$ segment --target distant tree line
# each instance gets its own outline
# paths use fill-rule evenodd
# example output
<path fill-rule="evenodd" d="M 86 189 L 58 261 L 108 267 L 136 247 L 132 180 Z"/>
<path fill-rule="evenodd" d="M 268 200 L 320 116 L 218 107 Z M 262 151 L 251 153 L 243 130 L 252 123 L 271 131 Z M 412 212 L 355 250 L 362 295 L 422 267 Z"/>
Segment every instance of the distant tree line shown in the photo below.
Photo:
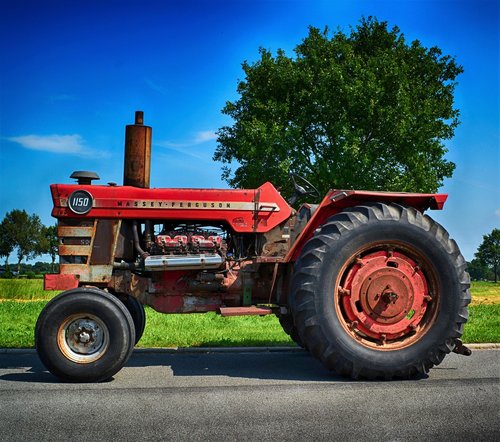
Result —
<path fill-rule="evenodd" d="M 468 264 L 468 272 L 473 280 L 493 280 L 497 283 L 500 266 L 500 229 L 494 228 L 491 233 L 483 236 L 483 240 L 474 256 L 476 257 Z"/>
<path fill-rule="evenodd" d="M 58 255 L 58 244 L 57 229 L 55 225 L 51 226 L 44 226 L 38 215 L 34 214 L 30 215 L 24 210 L 15 209 L 6 214 L 0 225 L 0 258 L 5 258 L 5 270 L 9 273 L 9 256 L 12 252 L 16 252 L 17 258 L 17 269 L 18 275 L 22 270 L 21 262 L 26 259 L 32 259 L 43 254 L 47 254 L 51 256 L 51 262 L 49 270 L 53 273 L 56 258 Z"/>

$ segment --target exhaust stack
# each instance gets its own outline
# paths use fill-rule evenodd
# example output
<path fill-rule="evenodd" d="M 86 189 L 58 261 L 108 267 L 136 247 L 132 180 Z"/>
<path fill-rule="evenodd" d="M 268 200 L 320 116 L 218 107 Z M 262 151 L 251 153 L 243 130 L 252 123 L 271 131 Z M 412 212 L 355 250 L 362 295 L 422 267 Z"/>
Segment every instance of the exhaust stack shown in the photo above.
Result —
<path fill-rule="evenodd" d="M 123 184 L 127 186 L 131 186 L 143 188 L 150 188 L 150 169 L 151 153 L 152 127 L 144 125 L 144 113 L 141 111 L 135 111 L 135 124 L 126 126 L 125 141 L 124 176 Z"/>

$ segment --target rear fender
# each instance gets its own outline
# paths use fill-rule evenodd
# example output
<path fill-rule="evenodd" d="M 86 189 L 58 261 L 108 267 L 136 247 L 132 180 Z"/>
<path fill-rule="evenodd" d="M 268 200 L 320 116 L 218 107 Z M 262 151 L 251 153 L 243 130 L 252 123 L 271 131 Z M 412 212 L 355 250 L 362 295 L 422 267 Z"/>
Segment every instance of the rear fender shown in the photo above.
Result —
<path fill-rule="evenodd" d="M 414 208 L 422 212 L 428 209 L 435 210 L 441 210 L 448 196 L 447 194 L 431 194 L 409 193 L 381 192 L 348 190 L 344 191 L 338 190 L 331 190 L 325 197 L 309 221 L 297 237 L 285 258 L 285 262 L 293 262 L 298 258 L 304 245 L 312 236 L 315 230 L 325 222 L 329 217 L 338 213 L 347 208 L 365 204 L 371 202 L 394 203 Z"/>

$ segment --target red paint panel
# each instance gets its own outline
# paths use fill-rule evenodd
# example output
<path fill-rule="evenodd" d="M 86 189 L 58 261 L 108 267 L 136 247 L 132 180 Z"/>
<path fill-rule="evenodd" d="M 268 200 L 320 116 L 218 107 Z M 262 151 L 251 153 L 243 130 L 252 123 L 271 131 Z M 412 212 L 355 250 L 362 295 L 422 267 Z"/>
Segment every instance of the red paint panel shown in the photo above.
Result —
<path fill-rule="evenodd" d="M 93 218 L 171 220 L 190 220 L 228 223 L 236 232 L 266 232 L 290 217 L 291 208 L 271 183 L 265 183 L 257 189 L 245 190 L 189 189 L 145 189 L 127 186 L 62 185 L 58 184 L 50 185 L 54 204 L 52 216 L 59 218 Z M 93 197 L 93 208 L 86 215 L 75 215 L 68 207 L 68 198 L 77 189 L 87 190 Z"/>
<path fill-rule="evenodd" d="M 270 308 L 260 307 L 221 307 L 220 310 L 221 316 L 244 316 L 261 315 L 265 315 L 272 314 L 272 310 Z"/>
<path fill-rule="evenodd" d="M 413 207 L 422 212 L 428 209 L 441 210 L 448 196 L 447 194 L 428 194 L 408 193 L 386 192 L 362 191 L 350 190 L 346 191 L 338 190 L 331 190 L 325 197 L 287 254 L 284 261 L 295 261 L 299 256 L 303 246 L 313 234 L 316 228 L 320 226 L 331 216 L 341 211 L 346 208 L 364 204 L 368 202 L 380 202 L 388 204 L 393 203 L 400 204 L 406 206 Z"/>
<path fill-rule="evenodd" d="M 44 290 L 67 290 L 77 288 L 79 284 L 79 281 L 75 275 L 71 274 L 45 274 L 44 277 Z"/>

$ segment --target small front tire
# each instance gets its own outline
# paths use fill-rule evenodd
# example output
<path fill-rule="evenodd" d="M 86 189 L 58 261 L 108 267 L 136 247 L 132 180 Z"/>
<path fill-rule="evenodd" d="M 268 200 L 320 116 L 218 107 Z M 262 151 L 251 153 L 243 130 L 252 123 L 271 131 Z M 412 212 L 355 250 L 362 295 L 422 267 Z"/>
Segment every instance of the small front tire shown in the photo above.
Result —
<path fill-rule="evenodd" d="M 134 346 L 138 343 L 142 336 L 145 329 L 146 321 L 146 316 L 143 304 L 142 304 L 135 298 L 131 296 L 127 296 L 123 301 L 124 305 L 128 310 L 133 320 L 135 328 L 135 337 Z"/>
<path fill-rule="evenodd" d="M 133 320 L 127 308 L 113 295 L 95 288 L 76 288 L 62 293 L 50 301 L 41 312 L 35 328 L 35 346 L 41 361 L 50 372 L 62 380 L 76 382 L 100 382 L 108 379 L 118 372 L 127 361 L 132 352 L 135 340 L 135 329 Z"/>

